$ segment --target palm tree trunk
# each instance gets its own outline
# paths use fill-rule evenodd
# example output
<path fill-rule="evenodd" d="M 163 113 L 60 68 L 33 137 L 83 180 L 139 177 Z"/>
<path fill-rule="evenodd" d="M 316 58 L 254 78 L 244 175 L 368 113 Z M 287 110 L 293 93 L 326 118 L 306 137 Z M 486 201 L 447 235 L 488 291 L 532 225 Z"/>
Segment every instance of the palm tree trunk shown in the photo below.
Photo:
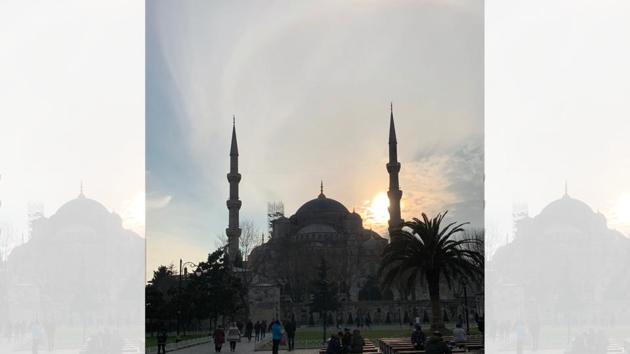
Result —
<path fill-rule="evenodd" d="M 427 279 L 432 312 L 431 327 L 433 331 L 439 330 L 440 331 L 444 329 L 444 325 L 442 315 L 441 305 L 440 298 L 440 288 L 439 275 L 427 274 Z"/>

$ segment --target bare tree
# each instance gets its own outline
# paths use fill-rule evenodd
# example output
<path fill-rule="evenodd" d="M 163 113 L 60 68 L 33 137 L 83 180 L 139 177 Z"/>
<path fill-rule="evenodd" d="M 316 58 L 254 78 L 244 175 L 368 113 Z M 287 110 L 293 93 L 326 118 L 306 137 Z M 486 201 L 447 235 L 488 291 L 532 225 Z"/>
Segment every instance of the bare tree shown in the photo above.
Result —
<path fill-rule="evenodd" d="M 240 226 L 242 230 L 241 235 L 239 241 L 239 247 L 244 260 L 246 260 L 253 249 L 255 247 L 259 244 L 261 231 L 254 223 L 253 221 L 248 219 L 243 221 Z"/>
<path fill-rule="evenodd" d="M 226 234 L 224 233 L 220 233 L 216 235 L 215 240 L 215 246 L 217 249 L 220 248 L 227 246 L 228 242 L 228 239 Z"/>
<path fill-rule="evenodd" d="M 241 221 L 240 226 L 241 230 L 241 234 L 239 238 L 239 247 L 243 260 L 246 260 L 253 249 L 254 248 L 261 243 L 261 233 L 260 229 L 256 226 L 253 220 L 248 219 Z M 215 246 L 218 248 L 224 247 L 228 245 L 228 239 L 226 233 L 221 233 L 216 235 L 215 242 Z"/>

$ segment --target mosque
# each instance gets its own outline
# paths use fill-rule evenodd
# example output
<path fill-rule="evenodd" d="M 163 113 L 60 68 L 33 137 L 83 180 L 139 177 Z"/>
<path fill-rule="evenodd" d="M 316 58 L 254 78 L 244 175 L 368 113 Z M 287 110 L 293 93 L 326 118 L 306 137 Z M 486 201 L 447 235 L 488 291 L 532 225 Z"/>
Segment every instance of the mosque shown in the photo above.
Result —
<path fill-rule="evenodd" d="M 531 217 L 527 215 L 516 221 L 516 232 L 514 240 L 498 249 L 486 270 L 486 281 L 490 290 L 488 303 L 493 306 L 489 310 L 493 317 L 489 323 L 502 323 L 519 319 L 550 324 L 574 325 L 585 324 L 611 324 L 629 321 L 628 296 L 630 289 L 630 276 L 627 271 L 629 265 L 630 241 L 625 235 L 609 227 L 605 216 L 582 201 L 569 195 L 565 185 L 564 195 L 545 206 L 538 215 Z"/>
<path fill-rule="evenodd" d="M 77 197 L 65 203 L 52 216 L 43 216 L 33 222 L 32 237 L 25 243 L 15 248 L 8 257 L 6 279 L 0 279 L 8 288 L 6 295 L 6 308 L 0 308 L 0 317 L 10 322 L 53 321 L 65 326 L 103 326 L 115 324 L 133 323 L 135 319 L 143 317 L 144 249 L 144 239 L 132 231 L 124 228 L 121 217 L 114 212 L 110 212 L 103 204 L 85 196 L 82 188 Z"/>
<path fill-rule="evenodd" d="M 233 125 L 230 154 L 230 171 L 227 176 L 230 187 L 230 197 L 227 202 L 229 221 L 227 230 L 229 259 L 237 267 L 245 263 L 244 268 L 250 277 L 247 282 L 249 286 L 249 310 L 251 319 L 294 318 L 299 322 L 306 323 L 312 315 L 308 308 L 313 280 L 316 276 L 319 264 L 323 258 L 329 268 L 328 274 L 329 280 L 336 289 L 343 309 L 334 315 L 345 324 L 348 318 L 364 318 L 368 315 L 374 323 L 389 320 L 397 323 L 406 312 L 407 317 L 418 316 L 429 309 L 428 296 L 424 287 L 417 287 L 418 298 L 401 305 L 400 296 L 390 292 L 385 294 L 378 288 L 377 274 L 382 252 L 389 240 L 364 227 L 362 218 L 358 213 L 349 211 L 342 203 L 326 195 L 322 182 L 319 195 L 303 204 L 294 214 L 288 217 L 282 216 L 272 221 L 271 239 L 253 249 L 246 262 L 242 262 L 239 246 L 239 210 L 241 206 L 238 189 L 241 176 L 238 171 L 238 148 L 235 128 Z M 400 164 L 398 160 L 393 108 L 390 112 L 389 141 L 389 162 L 385 165 L 389 176 L 389 214 L 388 229 L 390 234 L 402 227 L 400 203 L 402 195 L 399 184 Z M 445 303 L 449 303 L 449 289 L 443 288 Z M 452 306 L 445 305 L 445 309 L 457 310 Z"/>

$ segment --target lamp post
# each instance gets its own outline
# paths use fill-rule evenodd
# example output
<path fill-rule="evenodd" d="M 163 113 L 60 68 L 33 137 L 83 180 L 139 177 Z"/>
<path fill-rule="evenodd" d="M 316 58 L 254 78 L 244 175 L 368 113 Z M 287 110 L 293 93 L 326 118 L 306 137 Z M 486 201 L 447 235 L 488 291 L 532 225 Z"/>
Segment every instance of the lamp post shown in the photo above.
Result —
<path fill-rule="evenodd" d="M 179 270 L 178 295 L 177 308 L 177 317 L 176 319 L 177 323 L 176 342 L 178 342 L 180 338 L 180 326 L 181 306 L 182 284 L 182 267 L 187 274 L 187 268 L 184 267 L 187 265 L 192 265 L 193 267 L 197 267 L 196 263 L 190 262 L 184 262 L 180 257 Z"/>
<path fill-rule="evenodd" d="M 470 333 L 469 320 L 468 302 L 467 295 L 467 291 L 466 284 L 464 281 L 463 285 L 464 299 L 464 306 L 466 325 L 466 330 L 468 334 Z"/>

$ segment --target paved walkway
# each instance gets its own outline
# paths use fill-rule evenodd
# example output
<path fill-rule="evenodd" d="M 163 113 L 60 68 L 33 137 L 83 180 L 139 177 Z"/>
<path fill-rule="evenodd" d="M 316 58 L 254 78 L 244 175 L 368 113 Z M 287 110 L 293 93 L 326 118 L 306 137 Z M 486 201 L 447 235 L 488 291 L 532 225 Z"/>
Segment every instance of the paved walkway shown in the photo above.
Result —
<path fill-rule="evenodd" d="M 180 350 L 169 352 L 175 354 L 195 354 L 199 353 L 208 354 L 214 354 L 214 343 L 206 343 L 199 345 L 195 346 L 186 348 Z M 254 340 L 250 343 L 245 341 L 243 342 L 237 343 L 235 354 L 246 353 L 268 354 L 272 351 L 254 351 Z M 297 350 L 289 352 L 285 350 L 280 350 L 280 353 L 303 354 L 317 354 L 319 350 L 313 349 L 308 350 Z M 233 354 L 230 351 L 229 343 L 225 343 L 222 348 L 221 354 Z"/>

